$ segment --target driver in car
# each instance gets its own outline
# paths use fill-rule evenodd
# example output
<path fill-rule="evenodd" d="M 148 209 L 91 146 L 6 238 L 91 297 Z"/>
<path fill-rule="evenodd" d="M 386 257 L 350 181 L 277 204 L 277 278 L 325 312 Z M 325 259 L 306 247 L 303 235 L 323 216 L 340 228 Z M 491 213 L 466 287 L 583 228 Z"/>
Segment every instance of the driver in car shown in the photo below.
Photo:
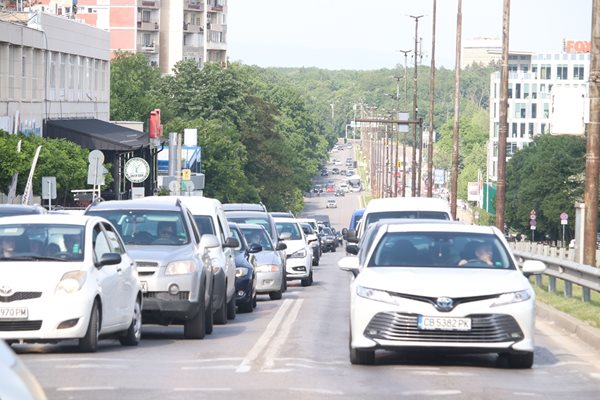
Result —
<path fill-rule="evenodd" d="M 491 244 L 483 242 L 480 242 L 475 246 L 474 253 L 475 258 L 468 259 L 464 259 L 464 258 L 459 261 L 458 265 L 464 265 L 468 263 L 483 263 L 487 265 L 493 265 L 492 258 L 493 253 Z"/>

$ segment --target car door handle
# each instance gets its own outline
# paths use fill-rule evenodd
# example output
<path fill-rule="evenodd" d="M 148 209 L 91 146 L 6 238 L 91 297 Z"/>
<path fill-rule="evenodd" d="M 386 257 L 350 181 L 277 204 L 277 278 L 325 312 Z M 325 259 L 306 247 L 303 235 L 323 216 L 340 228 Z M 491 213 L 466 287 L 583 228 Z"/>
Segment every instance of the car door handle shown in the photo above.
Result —
<path fill-rule="evenodd" d="M 122 270 L 122 268 L 121 267 L 117 267 L 116 271 L 119 272 L 123 271 Z"/>

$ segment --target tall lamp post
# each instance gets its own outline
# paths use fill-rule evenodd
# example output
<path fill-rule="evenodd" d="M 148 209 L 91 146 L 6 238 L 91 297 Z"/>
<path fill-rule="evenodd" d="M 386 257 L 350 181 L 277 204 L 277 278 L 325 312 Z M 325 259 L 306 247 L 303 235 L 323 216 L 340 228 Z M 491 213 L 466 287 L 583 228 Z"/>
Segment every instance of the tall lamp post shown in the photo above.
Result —
<path fill-rule="evenodd" d="M 404 136 L 403 141 L 403 152 L 402 161 L 403 165 L 402 174 L 402 197 L 406 197 L 406 164 L 407 166 L 406 157 L 407 131 L 405 132 L 403 136 Z M 398 50 L 404 54 L 405 63 L 404 64 L 404 103 L 405 111 L 409 111 L 407 109 L 407 59 L 408 53 L 413 51 L 410 49 L 406 50 Z"/>
<path fill-rule="evenodd" d="M 417 100 L 417 64 L 419 56 L 418 49 L 418 21 L 424 15 L 414 16 L 409 16 L 415 20 L 415 33 L 414 62 L 413 92 L 413 120 L 416 121 L 418 109 Z M 414 198 L 417 186 L 416 177 L 417 179 L 417 160 L 416 149 L 418 138 L 416 123 L 413 127 L 414 131 L 413 138 L 412 161 L 411 182 L 411 193 Z"/>

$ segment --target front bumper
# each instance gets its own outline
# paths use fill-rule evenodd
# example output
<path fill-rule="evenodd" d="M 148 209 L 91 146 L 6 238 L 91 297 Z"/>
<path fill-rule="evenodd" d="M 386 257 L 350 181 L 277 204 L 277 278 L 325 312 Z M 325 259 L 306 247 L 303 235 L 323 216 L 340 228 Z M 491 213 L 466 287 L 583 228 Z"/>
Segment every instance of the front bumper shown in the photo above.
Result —
<path fill-rule="evenodd" d="M 312 261 L 312 255 L 308 255 L 307 257 L 301 258 L 287 258 L 286 268 L 288 281 L 293 280 L 308 278 L 310 276 Z"/>
<path fill-rule="evenodd" d="M 243 277 L 238 278 L 236 277 L 235 281 L 236 305 L 245 304 L 249 302 L 253 299 L 255 292 L 254 279 L 253 281 L 252 276 L 248 275 Z"/>
<path fill-rule="evenodd" d="M 353 294 L 351 316 L 352 348 L 419 349 L 454 349 L 466 352 L 534 351 L 534 340 L 535 300 L 494 307 L 489 307 L 494 300 L 486 300 L 460 304 L 451 312 L 440 312 L 430 304 L 407 299 L 400 299 L 400 306 L 363 298 Z M 471 331 L 434 330 L 423 330 L 418 327 L 418 316 L 471 318 Z"/>
<path fill-rule="evenodd" d="M 257 272 L 256 277 L 257 282 L 256 285 L 256 293 L 267 293 L 280 291 L 282 287 L 282 274 L 280 270 L 276 272 Z"/>

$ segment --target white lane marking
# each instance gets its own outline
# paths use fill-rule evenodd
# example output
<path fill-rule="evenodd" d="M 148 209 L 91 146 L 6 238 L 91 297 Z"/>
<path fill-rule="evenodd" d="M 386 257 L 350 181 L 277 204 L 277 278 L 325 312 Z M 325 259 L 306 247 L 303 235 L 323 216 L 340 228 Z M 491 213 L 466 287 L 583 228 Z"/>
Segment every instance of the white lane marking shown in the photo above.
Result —
<path fill-rule="evenodd" d="M 107 369 L 121 369 L 130 368 L 129 366 L 125 365 L 110 365 L 104 364 L 100 365 L 96 364 L 77 364 L 73 365 L 56 366 L 57 369 L 92 369 L 96 368 Z"/>
<path fill-rule="evenodd" d="M 243 359 L 239 357 L 224 357 L 222 358 L 201 359 L 193 360 L 188 360 L 180 361 L 181 364 L 190 364 L 192 365 L 180 367 L 183 370 L 235 370 L 238 366 L 238 364 L 231 364 L 231 362 L 238 362 Z"/>
<path fill-rule="evenodd" d="M 299 363 L 285 363 L 285 366 L 288 367 L 303 368 L 308 369 L 329 370 L 333 370 L 337 369 L 337 367 L 331 366 L 323 366 L 307 364 Z"/>
<path fill-rule="evenodd" d="M 259 339 L 245 357 L 236 370 L 237 373 L 243 373 L 251 371 L 251 364 L 255 361 L 265 348 L 270 345 L 271 338 L 274 336 L 281 322 L 285 316 L 292 303 L 291 299 L 285 299 L 273 318 Z"/>
<path fill-rule="evenodd" d="M 174 388 L 173 390 L 177 392 L 229 392 L 233 390 L 230 388 Z"/>
<path fill-rule="evenodd" d="M 183 360 L 179 362 L 181 363 L 213 363 L 223 361 L 232 361 L 236 362 L 242 360 L 242 358 L 240 357 L 224 357 L 220 358 L 201 359 Z"/>
<path fill-rule="evenodd" d="M 472 373 L 460 372 L 454 372 L 432 371 L 411 371 L 410 373 L 418 375 L 431 376 L 473 376 L 476 375 Z"/>
<path fill-rule="evenodd" d="M 265 361 L 262 369 L 270 369 L 274 367 L 275 362 L 275 358 L 287 340 L 292 328 L 292 324 L 296 321 L 297 316 L 302 305 L 304 299 L 298 299 L 293 304 L 292 308 L 283 321 L 277 335 L 272 340 L 270 344 L 266 349 L 265 354 Z"/>
<path fill-rule="evenodd" d="M 535 393 L 523 392 L 513 392 L 513 395 L 519 396 L 534 397 L 539 397 L 539 394 Z"/>
<path fill-rule="evenodd" d="M 293 361 L 303 363 L 301 362 L 308 363 L 326 365 L 346 365 L 349 363 L 346 361 L 323 361 L 315 360 L 304 358 L 299 358 L 285 357 L 283 358 L 279 358 L 276 360 L 281 361 Z"/>
<path fill-rule="evenodd" d="M 412 391 L 406 391 L 399 393 L 403 396 L 442 396 L 457 395 L 463 392 L 459 390 L 414 390 Z"/>
<path fill-rule="evenodd" d="M 180 369 L 185 370 L 232 370 L 236 370 L 238 366 L 237 364 L 235 365 L 220 365 L 212 366 L 208 365 L 202 366 L 197 366 L 183 367 Z"/>
<path fill-rule="evenodd" d="M 69 391 L 70 392 L 77 391 L 98 391 L 102 390 L 103 391 L 114 390 L 118 389 L 115 387 L 111 387 L 103 386 L 101 387 L 60 387 L 55 390 L 65 392 Z"/>
<path fill-rule="evenodd" d="M 332 390 L 324 389 L 312 388 L 314 389 L 306 388 L 289 388 L 290 391 L 304 392 L 311 393 L 327 395 L 340 395 L 340 396 L 344 395 L 344 392 L 339 390 Z"/>

